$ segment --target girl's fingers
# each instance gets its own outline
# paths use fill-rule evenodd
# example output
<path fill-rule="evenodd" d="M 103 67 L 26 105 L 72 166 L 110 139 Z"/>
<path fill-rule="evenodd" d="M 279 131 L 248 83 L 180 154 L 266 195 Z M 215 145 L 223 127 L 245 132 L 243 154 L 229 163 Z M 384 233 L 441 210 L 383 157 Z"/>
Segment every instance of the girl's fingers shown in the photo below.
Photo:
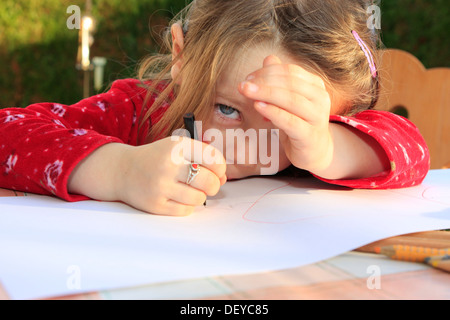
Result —
<path fill-rule="evenodd" d="M 243 89 L 246 93 L 246 96 L 256 101 L 259 101 L 276 106 L 299 118 L 312 124 L 318 124 L 325 118 L 328 120 L 329 107 L 325 105 L 315 104 L 302 95 L 288 89 L 268 86 L 266 87 L 258 87 L 258 91 L 252 88 L 253 83 L 251 84 L 246 83 Z M 322 115 L 326 113 L 325 117 Z M 267 119 L 271 120 L 273 119 L 269 118 Z"/>
<path fill-rule="evenodd" d="M 200 141 L 184 137 L 180 145 L 178 145 L 174 152 L 175 156 L 180 153 L 185 164 L 195 163 L 200 165 L 216 175 L 219 179 L 223 179 L 223 176 L 225 176 L 226 168 L 226 161 L 222 153 L 218 149 L 213 146 L 209 144 L 204 143 Z M 175 160 L 179 162 L 179 158 Z"/>
<path fill-rule="evenodd" d="M 256 91 L 253 91 L 257 88 L 252 88 L 252 84 L 258 86 L 258 91 L 264 92 L 273 88 L 282 88 L 303 96 L 313 102 L 320 103 L 321 98 L 329 93 L 324 89 L 318 87 L 297 77 L 293 77 L 288 75 L 266 75 L 261 77 L 255 78 L 250 81 L 246 81 L 241 84 L 241 92 L 250 98 L 254 98 Z M 270 95 L 270 92 L 265 95 Z"/>
<path fill-rule="evenodd" d="M 202 166 L 203 165 L 198 165 L 199 170 L 198 173 L 189 185 L 189 187 L 193 188 L 200 191 L 209 196 L 213 196 L 219 191 L 223 178 L 218 176 L 206 167 Z M 189 173 L 189 169 L 190 163 L 183 168 L 184 169 L 179 170 L 179 174 L 177 176 L 177 182 L 187 185 L 187 180 Z"/>
<path fill-rule="evenodd" d="M 302 67 L 298 65 L 294 64 L 282 64 L 279 58 L 275 56 L 268 56 L 264 61 L 263 67 L 251 73 L 247 76 L 247 80 L 252 80 L 252 79 L 266 76 L 281 75 L 287 75 L 295 77 L 320 88 L 325 89 L 325 84 L 321 77 L 308 71 Z"/>
<path fill-rule="evenodd" d="M 279 58 L 278 56 L 273 55 L 269 55 L 264 59 L 263 64 L 264 68 L 266 66 L 273 65 L 282 64 L 282 62 Z"/>
<path fill-rule="evenodd" d="M 267 56 L 263 63 L 263 68 L 251 73 L 241 85 L 239 91 L 247 98 L 264 103 L 255 103 L 255 107 L 260 113 L 279 127 L 292 132 L 292 126 L 297 125 L 306 121 L 309 125 L 321 125 L 324 121 L 328 121 L 331 105 L 331 100 L 323 80 L 318 76 L 295 64 L 283 64 L 277 56 Z"/>
<path fill-rule="evenodd" d="M 176 201 L 170 199 L 165 201 L 164 205 L 164 209 L 160 209 L 162 210 L 157 214 L 162 215 L 178 217 L 186 216 L 192 214 L 195 208 L 195 206 L 188 205 L 182 204 Z"/>
<path fill-rule="evenodd" d="M 182 183 L 175 183 L 169 191 L 167 198 L 183 205 L 193 206 L 197 206 L 201 205 L 205 202 L 207 197 L 205 193 L 202 191 L 192 187 L 192 186 Z"/>
<path fill-rule="evenodd" d="M 159 190 L 165 193 L 166 203 L 163 205 L 162 214 L 174 216 L 183 216 L 191 214 L 196 206 L 201 206 L 206 200 L 208 195 L 214 196 L 219 190 L 221 182 L 214 173 L 205 167 L 199 166 L 200 170 L 198 173 L 189 185 L 186 182 L 189 172 L 189 165 L 185 165 L 186 170 L 181 170 L 177 178 L 179 179 L 164 190 Z"/>
<path fill-rule="evenodd" d="M 301 118 L 285 110 L 274 105 L 263 102 L 255 102 L 255 107 L 258 112 L 266 118 L 270 120 L 275 126 L 281 130 L 292 139 L 301 139 L 305 137 L 305 133 L 311 126 L 308 122 Z"/>

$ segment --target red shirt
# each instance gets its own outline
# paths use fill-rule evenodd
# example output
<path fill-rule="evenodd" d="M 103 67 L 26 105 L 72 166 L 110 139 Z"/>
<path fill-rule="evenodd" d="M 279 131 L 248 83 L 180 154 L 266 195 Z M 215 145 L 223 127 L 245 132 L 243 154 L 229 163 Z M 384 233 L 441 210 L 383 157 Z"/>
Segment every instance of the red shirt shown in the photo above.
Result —
<path fill-rule="evenodd" d="M 99 147 L 108 143 L 115 142 L 133 145 L 140 145 L 144 143 L 149 129 L 149 120 L 138 133 L 139 120 L 155 100 L 154 95 L 145 108 L 143 104 L 147 92 L 138 79 L 116 80 L 109 91 L 83 100 L 73 105 L 63 105 L 56 103 L 40 103 L 31 105 L 26 108 L 12 108 L 0 110 L 0 187 L 47 195 L 52 194 L 68 201 L 75 201 L 89 199 L 85 196 L 69 194 L 67 190 L 68 178 L 78 163 Z M 430 162 L 429 151 L 423 138 L 416 127 L 408 120 L 388 112 L 368 110 L 351 117 L 331 116 L 330 121 L 345 123 L 375 138 L 383 148 L 391 163 L 391 170 L 370 178 L 354 180 L 323 180 L 330 183 L 355 188 L 396 188 L 413 186 L 421 183 L 429 170 Z M 165 105 L 151 115 L 152 123 L 158 120 L 169 105 Z"/>

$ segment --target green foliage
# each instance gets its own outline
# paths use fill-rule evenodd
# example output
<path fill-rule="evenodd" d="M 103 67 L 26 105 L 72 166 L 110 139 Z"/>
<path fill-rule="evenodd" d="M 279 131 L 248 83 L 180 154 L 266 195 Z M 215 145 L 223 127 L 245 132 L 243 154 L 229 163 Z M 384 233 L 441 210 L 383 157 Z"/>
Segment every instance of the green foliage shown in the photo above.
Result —
<path fill-rule="evenodd" d="M 0 0 L 0 107 L 23 107 L 36 102 L 57 102 L 67 104 L 72 104 L 82 99 L 83 74 L 75 68 L 78 42 L 78 30 L 70 30 L 65 26 L 69 15 L 66 11 L 69 5 L 78 5 L 84 11 L 85 0 Z M 92 56 L 103 56 L 108 58 L 105 73 L 106 86 L 117 78 L 134 77 L 137 64 L 143 57 L 158 50 L 158 39 L 155 33 L 162 28 L 173 15 L 186 5 L 191 0 L 93 0 L 93 15 L 96 20 L 95 41 L 91 49 Z M 403 49 L 414 54 L 428 67 L 449 66 L 450 46 L 447 33 L 450 28 L 450 6 L 448 0 L 383 0 L 381 4 L 383 41 L 386 47 Z"/>
<path fill-rule="evenodd" d="M 78 30 L 67 29 L 66 22 L 71 14 L 66 12 L 69 5 L 78 5 L 83 12 L 85 5 L 85 0 L 0 0 L 0 107 L 23 107 L 38 102 L 57 102 L 65 104 L 72 104 L 83 98 L 83 73 L 75 68 L 78 46 Z M 135 76 L 136 66 L 141 58 L 159 49 L 154 31 L 167 25 L 167 20 L 185 6 L 187 0 L 93 0 L 92 13 L 96 21 L 96 31 L 94 35 L 94 42 L 91 48 L 91 56 L 106 56 L 108 60 L 105 71 L 105 87 L 116 79 Z"/>
<path fill-rule="evenodd" d="M 450 29 L 450 2 L 446 0 L 381 0 L 382 24 L 382 36 L 384 44 L 387 48 L 398 48 L 409 52 L 415 55 L 427 68 L 438 67 L 450 67 L 450 43 L 448 32 Z"/>

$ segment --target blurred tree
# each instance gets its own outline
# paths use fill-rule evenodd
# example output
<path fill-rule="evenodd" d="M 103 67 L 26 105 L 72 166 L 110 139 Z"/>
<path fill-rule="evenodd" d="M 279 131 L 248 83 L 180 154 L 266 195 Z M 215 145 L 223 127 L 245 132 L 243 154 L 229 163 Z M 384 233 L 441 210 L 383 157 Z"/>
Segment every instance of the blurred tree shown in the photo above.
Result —
<path fill-rule="evenodd" d="M 389 48 L 398 48 L 409 52 L 415 55 L 427 68 L 438 67 L 450 67 L 450 39 L 448 35 L 450 28 L 450 2 L 447 0 L 386 0 L 381 1 L 382 23 L 382 37 L 385 46 Z"/>
<path fill-rule="evenodd" d="M 0 107 L 23 107 L 36 102 L 59 102 L 65 104 L 75 103 L 82 98 L 82 73 L 75 68 L 78 40 L 78 30 L 69 30 L 66 26 L 66 21 L 69 16 L 66 12 L 68 5 L 78 5 L 84 11 L 85 0 L 0 0 Z M 103 56 L 108 58 L 105 75 L 106 85 L 118 78 L 131 77 L 135 76 L 136 66 L 141 58 L 158 50 L 158 33 L 166 26 L 167 20 L 192 0 L 93 0 L 93 13 L 97 26 L 91 56 Z M 414 54 L 428 67 L 449 66 L 450 46 L 447 33 L 450 28 L 450 2 L 446 0 L 385 0 L 381 2 L 382 22 L 382 38 L 386 47 L 403 49 Z"/>
<path fill-rule="evenodd" d="M 66 12 L 69 5 L 78 5 L 84 13 L 85 0 L 0 0 L 0 107 L 22 107 L 38 102 L 59 102 L 65 104 L 75 103 L 82 98 L 82 72 L 75 69 L 78 46 L 78 30 L 67 28 L 66 22 L 70 15 Z M 117 78 L 131 77 L 135 75 L 136 64 L 146 55 L 159 49 L 155 34 L 182 8 L 190 1 L 187 0 L 94 0 L 92 9 L 96 24 L 96 31 L 94 35 L 94 43 L 91 49 L 91 56 L 106 56 L 108 60 L 105 71 L 105 86 Z"/>

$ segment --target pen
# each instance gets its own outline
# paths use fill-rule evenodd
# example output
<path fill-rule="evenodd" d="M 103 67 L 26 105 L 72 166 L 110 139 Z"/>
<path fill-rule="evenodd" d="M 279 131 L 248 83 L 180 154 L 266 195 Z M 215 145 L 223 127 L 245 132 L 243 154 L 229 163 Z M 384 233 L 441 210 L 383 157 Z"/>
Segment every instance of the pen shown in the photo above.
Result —
<path fill-rule="evenodd" d="M 189 132 L 191 139 L 199 140 L 198 137 L 197 131 L 195 125 L 195 118 L 193 113 L 188 113 L 184 115 L 184 124 L 186 129 Z"/>
<path fill-rule="evenodd" d="M 184 121 L 185 129 L 189 132 L 191 139 L 199 140 L 198 133 L 197 135 L 197 130 L 195 124 L 195 117 L 193 113 L 188 113 L 184 115 Z M 206 206 L 206 200 L 203 205 Z"/>

